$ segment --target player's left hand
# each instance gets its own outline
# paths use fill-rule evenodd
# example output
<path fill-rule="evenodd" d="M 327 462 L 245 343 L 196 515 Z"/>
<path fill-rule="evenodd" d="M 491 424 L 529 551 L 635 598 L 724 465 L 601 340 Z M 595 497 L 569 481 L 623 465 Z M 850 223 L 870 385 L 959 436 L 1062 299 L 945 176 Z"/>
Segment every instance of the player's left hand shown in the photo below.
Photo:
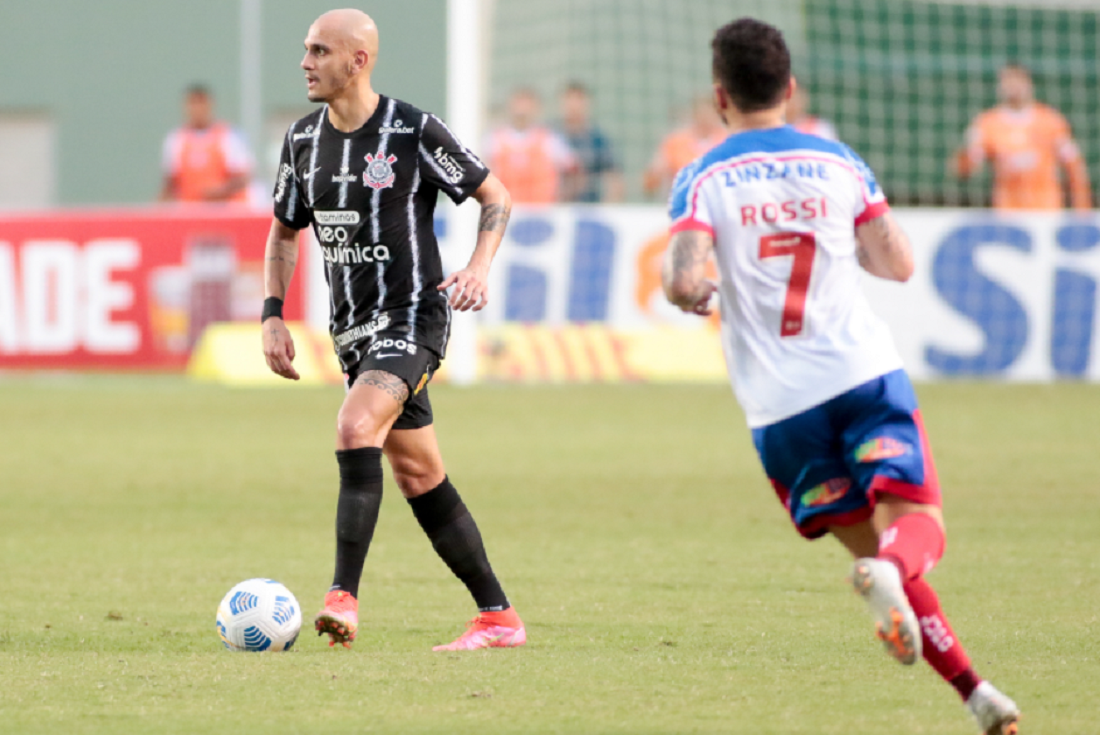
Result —
<path fill-rule="evenodd" d="M 714 281 L 710 279 L 704 279 L 700 287 L 699 297 L 692 303 L 681 307 L 681 311 L 701 316 L 708 316 L 712 314 L 713 310 L 711 306 L 712 297 L 718 291 L 718 284 Z"/>
<path fill-rule="evenodd" d="M 450 306 L 458 311 L 480 311 L 488 304 L 487 269 L 471 265 L 459 271 L 454 272 L 438 286 L 438 291 L 444 291 L 453 286 L 455 287 L 449 298 Z"/>

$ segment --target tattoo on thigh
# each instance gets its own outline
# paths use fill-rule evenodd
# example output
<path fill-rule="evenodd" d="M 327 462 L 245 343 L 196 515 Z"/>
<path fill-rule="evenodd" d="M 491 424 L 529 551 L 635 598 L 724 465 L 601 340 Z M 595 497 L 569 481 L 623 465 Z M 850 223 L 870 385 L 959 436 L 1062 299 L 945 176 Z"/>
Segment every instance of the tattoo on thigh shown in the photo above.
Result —
<path fill-rule="evenodd" d="M 407 385 L 401 378 L 388 372 L 377 370 L 370 370 L 357 377 L 354 384 L 377 387 L 388 394 L 398 403 L 402 404 L 409 398 L 409 390 Z"/>

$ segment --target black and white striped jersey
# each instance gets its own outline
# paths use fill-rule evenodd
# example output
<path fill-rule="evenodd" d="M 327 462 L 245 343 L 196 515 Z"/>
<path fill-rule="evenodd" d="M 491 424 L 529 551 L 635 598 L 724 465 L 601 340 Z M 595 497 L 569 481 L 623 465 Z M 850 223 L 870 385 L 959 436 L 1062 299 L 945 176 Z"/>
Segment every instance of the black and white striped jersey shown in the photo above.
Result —
<path fill-rule="evenodd" d="M 331 331 L 336 351 L 345 367 L 357 363 L 373 336 L 386 332 L 444 355 L 451 314 L 444 294 L 436 290 L 443 278 L 441 259 L 433 227 L 433 217 L 439 190 L 459 204 L 475 192 L 489 173 L 484 164 L 454 136 L 440 119 L 405 102 L 381 95 L 376 113 L 358 131 L 342 133 L 330 124 L 327 105 L 291 125 L 285 138 L 274 194 L 274 214 L 283 224 L 298 230 L 312 224 L 323 254 L 331 299 Z"/>

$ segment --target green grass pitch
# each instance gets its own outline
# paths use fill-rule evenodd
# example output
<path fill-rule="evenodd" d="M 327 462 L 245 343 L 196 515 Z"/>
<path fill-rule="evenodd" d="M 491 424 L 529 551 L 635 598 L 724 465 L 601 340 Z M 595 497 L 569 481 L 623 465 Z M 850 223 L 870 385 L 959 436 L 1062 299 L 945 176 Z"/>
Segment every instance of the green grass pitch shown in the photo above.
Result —
<path fill-rule="evenodd" d="M 481 526 L 495 568 L 529 628 L 527 648 L 438 655 L 429 648 L 456 636 L 474 611 L 465 591 L 436 557 L 391 481 L 365 571 L 360 638 L 351 652 L 331 650 L 307 629 L 290 654 L 233 654 L 223 649 L 214 629 L 215 605 L 232 584 L 254 575 L 278 578 L 297 594 L 309 623 L 330 580 L 337 481 L 331 444 L 339 389 L 239 390 L 197 386 L 178 378 L 57 376 L 0 379 L 0 733 L 637 733 L 974 734 L 974 727 L 954 693 L 925 666 L 901 668 L 880 651 L 863 604 L 845 585 L 848 559 L 831 539 L 807 544 L 794 532 L 764 479 L 729 388 L 640 386 L 432 389 L 440 437 L 451 475 Z M 918 388 L 946 493 L 949 551 L 931 579 L 978 669 L 1021 703 L 1024 734 L 1091 735 L 1100 729 L 1100 388 L 1092 385 L 1025 386 L 950 384 Z"/>

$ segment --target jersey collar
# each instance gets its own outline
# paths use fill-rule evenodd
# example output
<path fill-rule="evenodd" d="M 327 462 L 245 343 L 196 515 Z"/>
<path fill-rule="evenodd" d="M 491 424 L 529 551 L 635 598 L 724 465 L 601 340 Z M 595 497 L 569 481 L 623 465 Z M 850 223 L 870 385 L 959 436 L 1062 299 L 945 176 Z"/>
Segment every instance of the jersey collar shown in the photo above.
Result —
<path fill-rule="evenodd" d="M 353 131 L 346 133 L 335 128 L 330 121 L 327 107 L 323 117 L 323 124 L 326 135 L 333 135 L 345 138 L 350 138 L 365 135 L 376 134 L 381 125 L 390 100 L 385 95 L 379 94 L 378 106 L 371 116 L 361 127 Z"/>

